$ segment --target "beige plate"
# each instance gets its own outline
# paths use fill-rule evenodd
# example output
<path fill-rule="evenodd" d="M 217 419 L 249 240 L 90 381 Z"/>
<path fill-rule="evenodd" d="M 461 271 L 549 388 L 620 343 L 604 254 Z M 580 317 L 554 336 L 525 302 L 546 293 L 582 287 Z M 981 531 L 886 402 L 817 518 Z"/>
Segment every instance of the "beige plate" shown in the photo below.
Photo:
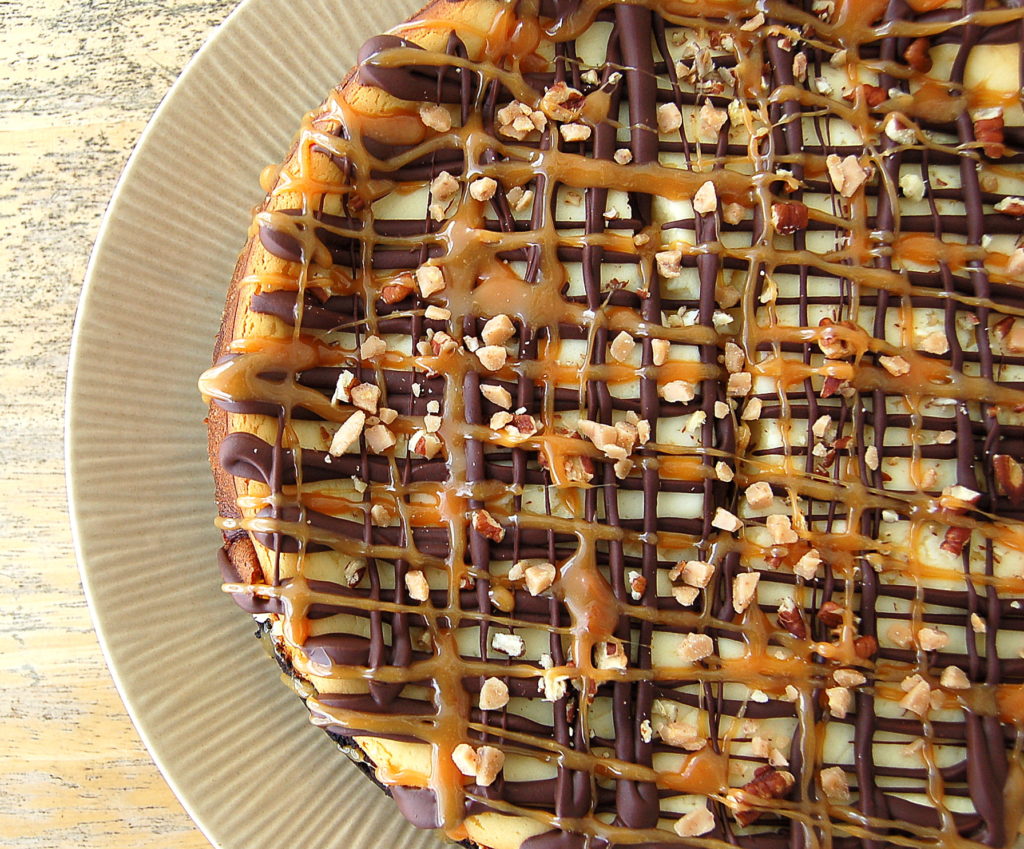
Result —
<path fill-rule="evenodd" d="M 71 518 L 82 576 L 98 635 L 125 705 L 158 766 L 197 824 L 217 847 L 245 849 L 260 845 L 358 849 L 393 846 L 423 849 L 439 845 L 436 836 L 406 826 L 395 807 L 307 721 L 301 705 L 283 686 L 252 635 L 253 627 L 218 588 L 212 483 L 206 465 L 204 411 L 196 390 L 197 375 L 207 366 L 228 280 L 259 192 L 257 178 L 263 165 L 281 159 L 304 111 L 314 106 L 352 63 L 364 38 L 401 21 L 414 11 L 418 0 L 246 0 L 193 59 L 147 127 L 116 190 L 93 254 L 75 329 L 67 401 L 67 461 Z"/>

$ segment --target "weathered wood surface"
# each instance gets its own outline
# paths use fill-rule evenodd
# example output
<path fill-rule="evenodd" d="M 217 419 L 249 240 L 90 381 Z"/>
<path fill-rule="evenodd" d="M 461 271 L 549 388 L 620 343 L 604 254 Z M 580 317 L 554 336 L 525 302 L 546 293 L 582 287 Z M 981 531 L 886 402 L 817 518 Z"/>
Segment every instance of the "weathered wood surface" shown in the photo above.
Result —
<path fill-rule="evenodd" d="M 62 447 L 64 381 L 74 313 L 89 252 L 112 189 L 138 135 L 186 61 L 235 4 L 235 0 L 18 0 L 0 5 L 0 268 L 3 274 L 0 325 L 0 627 L 0 844 L 7 849 L 200 849 L 210 846 L 172 795 L 138 739 L 112 683 L 93 632 L 75 564 L 67 518 Z"/>

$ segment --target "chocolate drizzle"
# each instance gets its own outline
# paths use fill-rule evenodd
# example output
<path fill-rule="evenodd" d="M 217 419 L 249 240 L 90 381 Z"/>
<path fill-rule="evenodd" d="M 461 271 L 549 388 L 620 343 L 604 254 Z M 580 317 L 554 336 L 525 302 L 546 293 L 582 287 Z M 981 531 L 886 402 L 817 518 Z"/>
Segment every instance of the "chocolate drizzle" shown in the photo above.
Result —
<path fill-rule="evenodd" d="M 353 76 L 304 122 L 295 150 L 260 212 L 245 271 L 237 278 L 249 323 L 200 383 L 233 430 L 218 443 L 221 473 L 234 477 L 238 503 L 222 507 L 224 585 L 246 611 L 271 618 L 276 649 L 308 688 L 312 721 L 345 740 L 426 745 L 430 753 L 376 763 L 376 773 L 413 824 L 484 841 L 486 813 L 525 816 L 524 849 L 685 846 L 704 840 L 761 848 L 1013 845 L 1024 806 L 1024 614 L 1023 482 L 1008 477 L 1024 457 L 1024 217 L 1022 78 L 1022 5 L 852 0 L 760 4 L 587 0 L 438 0 L 411 23 L 365 43 Z M 372 452 L 364 432 L 348 451 L 329 451 L 333 435 L 357 410 L 332 398 L 342 375 L 378 387 L 397 446 Z M 507 769 L 490 784 L 461 776 L 452 759 L 459 743 L 501 748 Z M 472 352 L 491 317 L 511 318 L 505 365 L 491 370 Z M 650 431 L 629 441 L 625 456 L 577 433 L 577 419 Z M 573 121 L 542 114 L 546 91 L 563 84 L 582 98 Z M 509 566 L 553 563 L 554 585 L 532 594 Z M 483 680 L 500 677 L 514 701 L 499 709 L 479 709 Z M 503 409 L 481 386 L 508 392 L 510 415 L 530 416 L 537 429 L 493 425 Z M 782 793 L 759 794 L 755 770 L 769 765 L 793 776 Z M 428 184 L 449 174 L 459 185 L 446 209 L 431 208 Z M 537 123 L 516 139 L 501 114 L 517 100 Z M 412 442 L 435 414 L 441 451 L 428 459 Z M 444 287 L 423 297 L 414 274 L 424 266 L 442 269 Z M 707 806 L 714 823 L 690 833 L 683 813 Z M 527 639 L 521 657 L 494 649 L 509 633 Z M 711 654 L 688 660 L 685 640 L 708 636 Z M 481 177 L 496 180 L 495 194 L 480 201 L 468 191 Z M 685 577 L 688 562 L 714 567 L 705 584 Z M 431 105 L 444 105 L 453 127 L 423 116 Z M 360 355 L 369 338 L 387 341 L 385 355 Z M 623 647 L 624 664 L 601 663 L 610 645 Z M 413 575 L 426 575 L 430 592 L 414 599 Z"/>

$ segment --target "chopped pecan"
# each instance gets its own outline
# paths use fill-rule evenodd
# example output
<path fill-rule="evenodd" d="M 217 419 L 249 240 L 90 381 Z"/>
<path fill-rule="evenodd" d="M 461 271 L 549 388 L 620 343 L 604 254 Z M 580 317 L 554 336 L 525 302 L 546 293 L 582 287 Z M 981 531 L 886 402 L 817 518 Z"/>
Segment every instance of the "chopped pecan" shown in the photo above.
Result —
<path fill-rule="evenodd" d="M 940 548 L 955 555 L 961 554 L 966 543 L 970 537 L 972 532 L 971 527 L 953 526 L 947 529 Z"/>
<path fill-rule="evenodd" d="M 505 531 L 496 521 L 487 510 L 479 509 L 472 512 L 472 525 L 473 529 L 489 540 L 496 542 L 501 542 L 505 535 Z"/>
<path fill-rule="evenodd" d="M 529 436 L 539 432 L 539 428 L 536 421 L 531 415 L 524 414 L 513 415 L 511 426 L 518 430 L 521 435 L 525 436 Z"/>
<path fill-rule="evenodd" d="M 849 198 L 855 195 L 868 178 L 868 172 L 861 166 L 857 157 L 851 154 L 843 158 L 831 153 L 826 159 L 827 171 L 831 182 L 842 197 Z"/>
<path fill-rule="evenodd" d="M 822 389 L 821 396 L 824 399 L 835 395 L 846 381 L 841 380 L 833 376 L 830 375 L 825 377 Z"/>
<path fill-rule="evenodd" d="M 850 341 L 842 336 L 837 332 L 837 328 L 852 329 L 850 321 L 837 323 L 827 317 L 823 317 L 819 322 L 820 331 L 817 344 L 819 348 L 826 357 L 833 360 L 842 360 L 853 356 L 856 352 Z"/>
<path fill-rule="evenodd" d="M 922 73 L 926 73 L 931 70 L 932 62 L 928 52 L 930 45 L 930 40 L 925 37 L 919 37 L 910 43 L 904 52 L 903 56 L 907 63 L 912 69 Z"/>
<path fill-rule="evenodd" d="M 1024 198 L 1020 197 L 1007 197 L 995 204 L 994 209 L 998 212 L 1015 217 L 1024 217 Z"/>
<path fill-rule="evenodd" d="M 858 91 L 862 92 L 862 96 L 869 108 L 876 107 L 888 99 L 888 93 L 881 87 L 868 84 L 862 84 L 853 88 L 842 97 L 849 102 L 854 102 Z"/>
<path fill-rule="evenodd" d="M 824 624 L 829 627 L 837 627 L 843 624 L 845 609 L 837 603 L 830 600 L 824 602 L 817 613 L 817 618 Z"/>
<path fill-rule="evenodd" d="M 1006 454 L 997 454 L 992 457 L 993 470 L 998 488 L 1015 506 L 1020 504 L 1024 496 L 1024 467 L 1014 458 Z"/>
<path fill-rule="evenodd" d="M 565 82 L 559 81 L 554 84 L 545 92 L 540 105 L 541 109 L 548 118 L 558 121 L 577 121 L 582 113 L 585 103 L 585 99 L 580 91 L 568 86 Z"/>
<path fill-rule="evenodd" d="M 791 773 L 778 770 L 774 767 L 766 765 L 758 768 L 754 774 L 754 778 L 741 788 L 742 794 L 765 800 L 783 798 L 789 793 L 794 783 L 794 778 Z M 734 813 L 735 819 L 743 826 L 749 826 L 762 816 L 767 811 L 749 806 L 741 802 L 737 807 Z"/>
<path fill-rule="evenodd" d="M 593 478 L 594 472 L 594 464 L 590 457 L 575 455 L 564 458 L 563 465 L 563 469 L 568 480 L 572 482 L 588 482 Z M 545 457 L 542 453 L 541 458 Z"/>
<path fill-rule="evenodd" d="M 1012 316 L 1006 316 L 992 326 L 993 331 L 998 335 L 1000 339 L 1005 339 L 1007 335 L 1011 332 L 1015 322 L 1015 318 Z"/>
<path fill-rule="evenodd" d="M 878 649 L 877 639 L 871 636 L 859 636 L 854 641 L 854 651 L 857 657 L 867 660 L 871 658 L 877 653 Z"/>
<path fill-rule="evenodd" d="M 990 117 L 979 117 L 974 119 L 974 132 L 976 141 L 983 143 L 983 150 L 987 156 L 994 159 L 1002 156 L 1004 152 L 1004 117 L 1000 113 Z"/>
<path fill-rule="evenodd" d="M 430 345 L 430 349 L 435 356 L 440 356 L 455 351 L 458 347 L 458 342 L 448 334 L 442 331 L 434 334 L 431 338 Z"/>
<path fill-rule="evenodd" d="M 777 621 L 779 625 L 796 638 L 804 640 L 807 636 L 806 624 L 798 607 L 792 598 L 786 597 L 779 603 L 777 614 Z"/>
<path fill-rule="evenodd" d="M 776 232 L 782 235 L 790 235 L 798 231 L 807 229 L 808 223 L 808 207 L 800 202 L 793 201 L 782 203 L 773 203 L 771 211 L 772 222 Z"/>
<path fill-rule="evenodd" d="M 400 302 L 413 293 L 414 289 L 411 275 L 403 275 L 398 282 L 388 284 L 383 287 L 380 294 L 381 299 L 385 304 L 392 305 Z M 402 282 L 407 276 L 409 280 L 409 284 Z"/>
<path fill-rule="evenodd" d="M 416 430 L 409 439 L 409 447 L 412 452 L 422 455 L 429 460 L 434 458 L 439 452 L 443 446 L 441 439 L 434 434 L 423 430 Z"/>

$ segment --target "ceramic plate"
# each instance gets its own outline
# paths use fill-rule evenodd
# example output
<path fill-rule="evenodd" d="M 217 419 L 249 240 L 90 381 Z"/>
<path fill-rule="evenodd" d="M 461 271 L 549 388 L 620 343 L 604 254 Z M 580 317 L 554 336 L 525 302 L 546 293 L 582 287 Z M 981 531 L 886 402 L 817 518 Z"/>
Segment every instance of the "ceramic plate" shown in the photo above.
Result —
<path fill-rule="evenodd" d="M 439 845 L 438 837 L 408 827 L 393 806 L 306 718 L 301 704 L 283 685 L 252 635 L 254 628 L 219 589 L 212 484 L 206 464 L 204 414 L 195 379 L 208 364 L 228 280 L 246 233 L 250 209 L 259 199 L 258 175 L 264 165 L 281 160 L 303 113 L 317 104 L 352 63 L 362 40 L 407 18 L 418 0 L 379 0 L 368 3 L 333 0 L 246 0 L 192 60 L 148 126 L 117 188 L 96 244 L 79 309 L 69 373 L 67 451 L 71 516 L 82 575 L 100 640 L 125 704 L 160 769 L 193 818 L 215 846 L 236 849 L 260 846 L 365 849 L 392 845 L 420 849 Z"/>

